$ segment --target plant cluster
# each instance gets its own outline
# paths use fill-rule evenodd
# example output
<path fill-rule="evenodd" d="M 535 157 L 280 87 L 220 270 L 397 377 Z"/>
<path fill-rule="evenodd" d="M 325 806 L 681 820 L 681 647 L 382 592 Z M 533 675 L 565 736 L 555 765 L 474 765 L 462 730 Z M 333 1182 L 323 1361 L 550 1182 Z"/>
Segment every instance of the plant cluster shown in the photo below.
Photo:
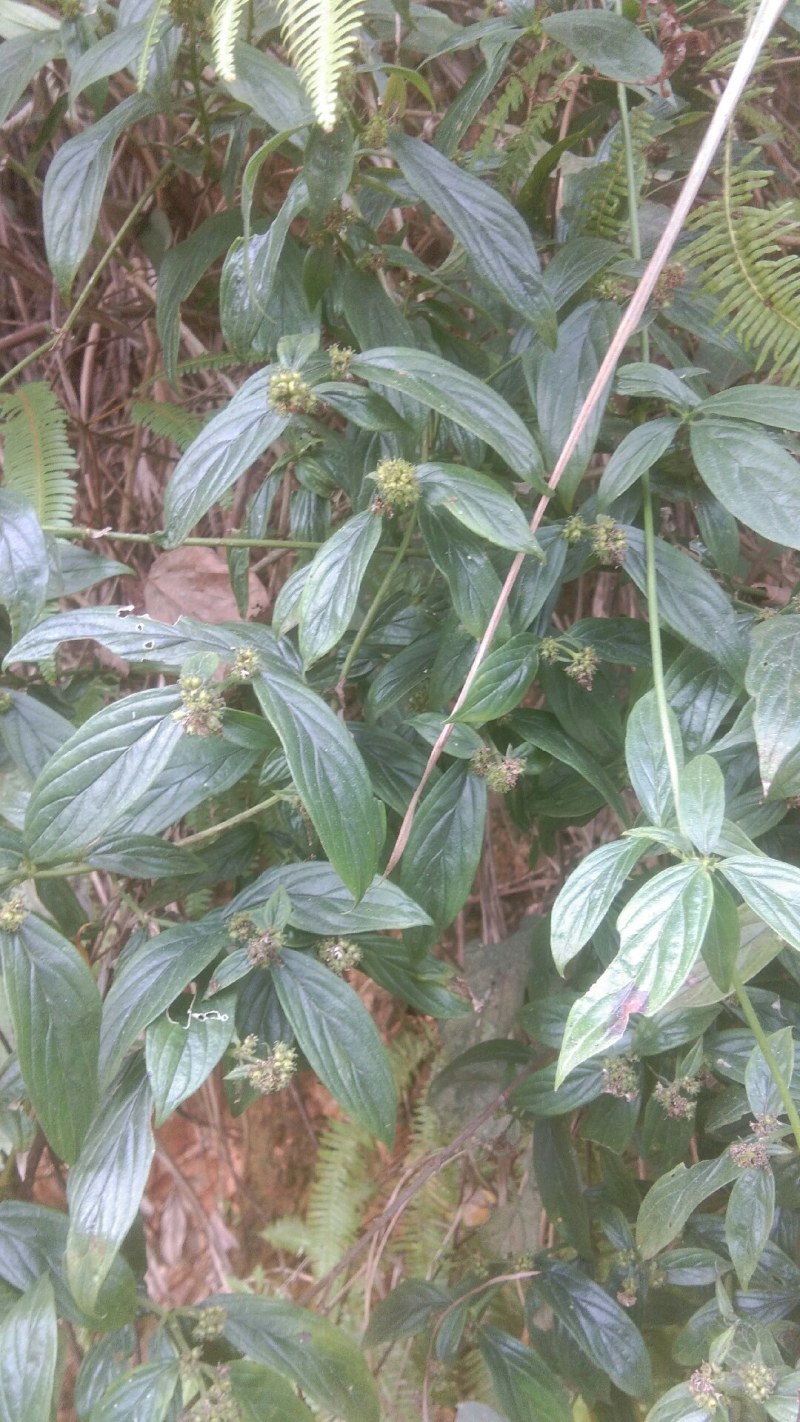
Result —
<path fill-rule="evenodd" d="M 798 7 L 764 0 L 753 20 L 708 6 L 593 9 L 362 3 L 63 3 L 61 14 L 14 0 L 0 14 L 0 110 L 8 121 L 10 196 L 3 216 L 35 227 L 55 285 L 47 319 L 11 333 L 19 357 L 0 380 L 0 593 L 4 688 L 0 702 L 0 1149 L 0 1419 L 48 1422 L 59 1400 L 81 1422 L 368 1422 L 419 1415 L 426 1422 L 796 1422 L 800 1395 L 800 881 L 799 474 L 797 182 L 778 60 L 798 61 Z M 271 1244 L 305 1260 L 306 1293 L 262 1270 L 191 1306 L 163 1307 L 147 1295 L 138 1232 L 158 1129 L 214 1077 L 235 1115 L 312 1071 L 344 1113 L 325 1133 L 308 1211 L 270 1227 Z M 531 857 L 560 859 L 559 881 L 513 939 L 480 950 L 506 965 L 502 1009 L 442 948 L 502 822 Z M 441 1029 L 452 1050 L 435 1065 L 427 1029 L 384 1040 L 359 988 L 368 979 Z M 713 165 L 701 142 L 729 77 L 746 95 Z M 399 1099 L 409 1166 L 396 1190 L 369 1179 L 396 1144 Z M 665 238 L 688 171 L 701 199 L 674 252 Z M 146 359 L 135 373 L 127 313 L 155 310 Z M 96 347 L 116 375 L 111 406 L 92 415 Z M 61 1209 L 36 1196 L 43 1158 L 61 1188 Z"/>

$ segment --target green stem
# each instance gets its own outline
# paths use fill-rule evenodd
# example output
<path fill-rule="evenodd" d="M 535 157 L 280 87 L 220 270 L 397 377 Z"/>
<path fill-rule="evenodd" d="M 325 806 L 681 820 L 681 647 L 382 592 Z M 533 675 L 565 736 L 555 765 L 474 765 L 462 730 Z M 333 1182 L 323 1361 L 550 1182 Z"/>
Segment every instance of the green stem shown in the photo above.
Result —
<path fill-rule="evenodd" d="M 779 1094 L 792 1129 L 798 1149 L 800 1151 L 800 1115 L 791 1094 L 789 1085 L 783 1074 L 747 993 L 745 986 L 737 970 L 733 970 L 732 983 L 746 1020 L 768 1065 L 772 1079 Z"/>
<path fill-rule="evenodd" d="M 180 848 L 188 847 L 214 838 L 223 832 L 239 824 L 254 818 L 280 802 L 286 797 L 282 794 L 277 794 L 235 815 L 228 819 L 206 829 L 190 835 L 177 842 Z"/>
<path fill-rule="evenodd" d="M 147 201 L 172 171 L 172 164 L 167 164 L 150 182 L 139 197 L 112 240 L 99 259 L 80 295 L 61 326 L 41 345 L 21 360 L 0 379 L 0 390 L 32 363 L 55 348 L 74 326 L 97 283 L 127 235 L 135 225 Z"/>
<path fill-rule="evenodd" d="M 356 635 L 345 659 L 339 680 L 338 687 L 344 687 L 353 664 L 372 626 L 394 578 L 396 572 L 406 555 L 416 524 L 416 513 L 412 512 L 407 528 L 386 573 L 377 590 L 371 605 Z"/>
<path fill-rule="evenodd" d="M 232 536 L 228 537 L 190 537 L 182 540 L 181 546 L 247 548 L 274 548 L 292 550 L 316 550 L 322 545 L 317 542 L 300 540 L 272 538 L 260 539 Z M 100 538 L 123 543 L 152 545 L 162 547 L 166 535 L 161 531 L 150 534 L 121 532 L 110 528 L 97 530 L 81 527 L 66 527 L 47 525 L 42 527 L 44 533 L 68 539 L 85 539 L 96 540 Z"/>
<path fill-rule="evenodd" d="M 652 495 L 649 473 L 642 475 L 649 636 L 656 703 L 673 796 L 677 807 L 679 790 L 679 768 L 673 737 L 664 678 L 663 653 L 660 631 L 655 536 Z M 642 251 L 638 212 L 638 193 L 632 135 L 625 84 L 618 83 L 617 94 L 625 156 L 631 252 L 636 262 L 642 259 Z M 645 363 L 650 359 L 649 332 L 644 328 L 640 334 L 641 357 Z M 616 0 L 617 13 L 622 14 L 622 0 Z"/>

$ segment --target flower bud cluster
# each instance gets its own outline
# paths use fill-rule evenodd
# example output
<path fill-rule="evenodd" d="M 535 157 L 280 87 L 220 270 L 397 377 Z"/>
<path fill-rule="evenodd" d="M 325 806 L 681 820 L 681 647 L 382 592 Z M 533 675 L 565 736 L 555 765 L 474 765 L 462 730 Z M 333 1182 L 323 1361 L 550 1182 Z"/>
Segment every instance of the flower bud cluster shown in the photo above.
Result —
<path fill-rule="evenodd" d="M 316 399 L 310 386 L 298 371 L 282 369 L 272 373 L 269 384 L 269 401 L 272 408 L 286 414 L 307 414 L 312 412 L 316 405 Z"/>
<path fill-rule="evenodd" d="M 603 1093 L 628 1101 L 634 1100 L 640 1090 L 639 1069 L 639 1058 L 632 1055 L 622 1055 L 606 1058 L 603 1063 Z"/>
<path fill-rule="evenodd" d="M 7 933 L 15 933 L 27 918 L 29 911 L 21 894 L 15 893 L 0 903 L 0 931 Z"/>
<path fill-rule="evenodd" d="M 376 484 L 378 497 L 373 506 L 373 511 L 391 515 L 405 511 L 413 507 L 419 498 L 420 488 L 416 467 L 407 460 L 396 458 L 380 461 L 374 472 L 369 476 Z"/>
<path fill-rule="evenodd" d="M 240 1065 L 227 1075 L 234 1080 L 246 1080 L 252 1088 L 264 1095 L 277 1093 L 286 1087 L 297 1070 L 298 1058 L 297 1049 L 279 1040 L 265 1059 L 257 1055 L 257 1038 L 250 1034 L 233 1053 Z"/>
<path fill-rule="evenodd" d="M 338 976 L 342 976 L 346 972 L 357 967 L 361 959 L 361 949 L 353 940 L 335 938 L 326 940 L 318 946 L 317 955 L 322 963 Z"/>
<path fill-rule="evenodd" d="M 224 701 L 220 692 L 211 686 L 199 675 L 189 675 L 180 679 L 179 688 L 182 704 L 181 708 L 173 712 L 173 719 L 181 724 L 188 735 L 201 738 L 218 737 L 222 735 L 222 713 L 224 709 Z"/>
<path fill-rule="evenodd" d="M 470 770 L 485 781 L 489 789 L 501 794 L 506 794 L 516 786 L 525 769 L 525 762 L 521 758 L 500 755 L 496 750 L 486 746 L 472 754 L 470 761 Z"/>

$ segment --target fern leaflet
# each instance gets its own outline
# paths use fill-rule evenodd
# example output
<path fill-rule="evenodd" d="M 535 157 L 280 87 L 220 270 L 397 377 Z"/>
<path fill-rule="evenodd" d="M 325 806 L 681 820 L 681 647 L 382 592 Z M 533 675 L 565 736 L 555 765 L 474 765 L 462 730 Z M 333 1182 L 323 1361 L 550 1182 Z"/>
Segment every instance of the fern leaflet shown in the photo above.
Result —
<path fill-rule="evenodd" d="M 131 416 L 135 424 L 146 426 L 156 437 L 170 440 L 182 451 L 187 448 L 200 431 L 204 422 L 203 418 L 180 407 L 169 403 L 146 399 L 142 399 L 134 402 L 131 408 Z"/>
<path fill-rule="evenodd" d="M 233 82 L 235 75 L 234 50 L 241 16 L 245 6 L 245 0 L 215 0 L 211 16 L 212 44 L 215 65 L 220 76 L 226 82 Z"/>
<path fill-rule="evenodd" d="M 800 257 L 785 253 L 784 242 L 795 238 L 798 230 L 798 204 L 790 200 L 774 207 L 757 207 L 752 200 L 773 176 L 768 171 L 756 169 L 749 163 L 733 168 L 730 138 L 726 145 L 722 193 L 694 215 L 689 225 L 699 233 L 684 251 L 684 261 L 700 270 L 701 287 L 716 298 L 718 313 L 745 348 L 756 357 L 756 369 L 769 364 L 783 382 L 791 382 L 800 372 Z"/>
<path fill-rule="evenodd" d="M 282 0 L 283 36 L 292 63 L 311 101 L 317 121 L 325 131 L 330 131 L 336 124 L 339 82 L 352 54 L 365 9 L 365 0 Z"/>
<path fill-rule="evenodd" d="M 0 396 L 0 419 L 3 423 L 4 443 L 4 481 L 6 486 L 32 504 L 41 524 L 64 527 L 71 524 L 75 499 L 75 487 L 70 477 L 77 464 L 67 438 L 67 415 L 46 382 L 24 383 L 14 394 Z"/>

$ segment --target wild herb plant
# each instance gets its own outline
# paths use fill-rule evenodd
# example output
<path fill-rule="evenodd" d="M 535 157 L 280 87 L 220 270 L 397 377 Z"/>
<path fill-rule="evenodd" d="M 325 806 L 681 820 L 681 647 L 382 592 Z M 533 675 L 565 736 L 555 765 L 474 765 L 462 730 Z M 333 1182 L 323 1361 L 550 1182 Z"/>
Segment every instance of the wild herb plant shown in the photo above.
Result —
<path fill-rule="evenodd" d="M 0 1205 L 0 1422 L 46 1422 L 70 1393 L 80 1422 L 432 1418 L 517 1422 L 796 1422 L 800 1392 L 800 1120 L 794 1037 L 800 1026 L 800 700 L 795 552 L 800 546 L 797 206 L 773 60 L 797 60 L 797 6 L 766 0 L 752 18 L 704 7 L 478 11 L 417 5 L 63 4 L 63 15 L 6 0 L 0 8 L 0 107 L 9 121 L 10 216 L 35 209 L 62 316 L 22 339 L 23 354 L 1 380 L 0 576 L 6 679 L 0 709 L 3 1199 Z M 308 1216 L 272 1227 L 311 1260 L 315 1301 L 245 1283 L 190 1307 L 162 1308 L 147 1297 L 135 1242 L 158 1128 L 218 1070 L 234 1111 L 288 1085 L 299 1065 L 312 1069 L 345 1113 L 325 1139 Z M 440 942 L 468 898 L 501 797 L 521 842 L 562 856 L 566 875 L 548 915 L 523 921 L 521 989 L 501 1033 L 458 990 Z M 72 452 L 89 438 L 68 362 L 110 319 L 100 296 L 112 268 L 154 297 L 159 362 L 119 391 L 136 451 L 162 440 L 176 447 L 157 527 L 136 525 L 137 465 L 106 495 Z M 375 1307 L 360 1341 L 352 1291 L 323 1288 L 469 1149 L 495 1159 L 481 1131 L 498 1117 L 515 1161 L 509 1189 L 528 1208 L 525 1248 L 511 1228 L 473 1237 L 438 1221 L 439 1246 L 399 1250 L 404 1276 Z M 423 1057 L 390 1052 L 348 975 L 355 967 L 428 1019 L 477 1018 L 479 1041 L 440 1069 L 412 1135 L 422 1163 L 370 1222 L 365 1162 L 395 1143 L 397 1079 L 407 1086 Z M 159 620 L 127 604 L 125 554 L 223 550 L 240 618 Z M 190 180 L 204 196 L 197 222 L 173 241 L 169 199 Z M 249 618 L 255 567 L 281 561 L 269 620 Z M 35 1172 L 45 1149 L 66 1189 L 63 1210 L 35 1201 Z M 465 1121 L 442 1140 L 427 1115 L 450 1089 Z M 127 161 L 143 181 L 122 214 L 112 184 Z M 119 528 L 92 521 L 98 502 L 120 510 Z M 452 85 L 451 56 L 465 56 L 467 81 Z"/>

